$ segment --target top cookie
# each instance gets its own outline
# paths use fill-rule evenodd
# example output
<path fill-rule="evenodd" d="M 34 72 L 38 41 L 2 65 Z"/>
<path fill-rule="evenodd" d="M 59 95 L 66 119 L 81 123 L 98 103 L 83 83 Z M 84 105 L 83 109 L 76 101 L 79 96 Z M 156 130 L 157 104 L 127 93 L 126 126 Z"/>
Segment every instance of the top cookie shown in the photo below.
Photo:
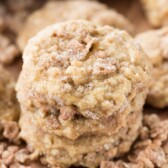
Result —
<path fill-rule="evenodd" d="M 72 19 L 82 19 L 92 21 L 101 25 L 110 25 L 119 28 L 124 29 L 130 32 L 132 32 L 132 26 L 129 21 L 122 16 L 122 15 L 102 4 L 98 2 L 94 1 L 90 1 L 84 0 L 86 1 L 71 0 L 73 1 L 55 1 L 49 2 L 42 8 L 35 12 L 28 18 L 20 35 L 18 39 L 18 43 L 21 49 L 22 50 L 23 50 L 29 38 L 30 38 L 44 28 L 50 25 L 55 23 Z"/>
<path fill-rule="evenodd" d="M 152 26 L 157 27 L 159 27 L 163 25 L 168 24 L 168 1 L 166 0 L 141 0 L 144 7 L 145 8 L 148 19 Z"/>
<path fill-rule="evenodd" d="M 150 77 L 151 66 L 146 56 L 142 50 L 126 32 L 107 26 L 98 26 L 86 21 L 78 20 L 57 24 L 49 27 L 30 40 L 23 55 L 24 62 L 22 71 L 17 85 L 18 97 L 24 112 L 25 111 L 33 111 L 36 115 L 41 116 L 43 120 L 49 116 L 59 121 L 57 122 L 64 125 L 64 121 L 75 121 L 82 118 L 99 121 L 103 121 L 109 117 L 115 120 L 114 129 L 123 126 L 129 113 L 136 111 L 140 111 L 144 103 L 144 100 L 147 93 L 149 79 Z M 63 135 L 69 137 L 65 131 Z M 72 129 L 76 129 L 75 125 Z M 80 133 L 80 129 L 76 130 Z"/>

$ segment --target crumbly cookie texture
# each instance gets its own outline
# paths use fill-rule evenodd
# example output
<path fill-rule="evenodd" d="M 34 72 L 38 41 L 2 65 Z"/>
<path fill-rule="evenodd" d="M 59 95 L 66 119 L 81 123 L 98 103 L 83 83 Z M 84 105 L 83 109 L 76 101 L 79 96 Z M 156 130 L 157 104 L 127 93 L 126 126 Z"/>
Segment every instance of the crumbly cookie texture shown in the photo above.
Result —
<path fill-rule="evenodd" d="M 0 67 L 0 122 L 4 120 L 17 120 L 19 116 L 19 106 L 16 97 L 14 88 L 15 86 L 15 84 L 12 78 L 8 72 L 1 66 Z"/>
<path fill-rule="evenodd" d="M 154 67 L 153 74 L 153 79 L 151 82 L 150 90 L 149 94 L 147 98 L 147 102 L 151 105 L 155 107 L 162 108 L 168 106 L 168 46 L 168 27 L 164 27 L 164 28 L 157 30 L 151 30 L 147 32 L 140 34 L 135 38 L 141 45 L 151 61 Z"/>
<path fill-rule="evenodd" d="M 25 49 L 23 56 L 24 63 L 22 69 L 17 85 L 17 95 L 22 109 L 22 113 L 32 113 L 37 125 L 45 132 L 60 138 L 60 143 L 65 144 L 64 139 L 69 139 L 69 142 L 78 141 L 89 141 L 93 136 L 108 137 L 106 142 L 110 142 L 112 137 L 118 137 L 121 131 L 128 128 L 129 122 L 131 114 L 140 113 L 148 91 L 150 77 L 151 65 L 143 51 L 126 32 L 107 26 L 99 26 L 87 21 L 78 20 L 74 21 L 69 21 L 51 26 L 41 32 L 29 41 L 28 45 Z M 79 162 L 84 163 L 79 158 L 73 157 L 67 165 Z M 94 143 L 92 152 L 95 152 Z M 70 153 L 70 148 L 65 152 Z M 134 135 L 132 140 L 137 137 Z M 81 154 L 87 154 L 86 151 Z M 105 140 L 101 143 L 105 144 Z M 94 165 L 97 166 L 98 162 Z M 89 148 L 85 146 L 85 149 Z"/>
<path fill-rule="evenodd" d="M 167 111 L 166 109 L 163 115 L 163 111 L 158 111 L 157 110 L 158 114 L 156 114 L 156 110 L 152 109 L 148 109 L 144 111 L 146 113 L 143 118 L 143 127 L 142 127 L 140 132 L 141 132 L 140 136 L 136 142 L 133 146 L 130 153 L 126 155 L 124 159 L 120 159 L 117 161 L 102 161 L 100 168 L 152 168 L 156 167 L 161 168 L 167 168 L 168 166 L 168 120 Z"/>
<path fill-rule="evenodd" d="M 45 132 L 38 126 L 36 121 L 33 115 L 33 113 L 29 112 L 22 114 L 20 121 L 20 125 L 22 129 L 20 133 L 20 137 L 24 139 L 28 143 L 29 147 L 35 149 L 35 153 L 37 153 L 40 155 L 44 155 L 44 161 L 50 165 L 63 168 L 71 165 L 80 166 L 84 166 L 92 168 L 96 168 L 102 160 L 108 160 L 113 157 L 121 155 L 129 150 L 132 143 L 135 140 L 139 133 L 142 122 L 142 113 L 138 112 L 132 114 L 128 117 L 127 124 L 128 126 L 120 129 L 120 131 L 115 134 L 111 135 L 96 134 L 84 135 L 79 138 L 75 140 L 71 140 L 65 137 L 56 136 L 55 134 L 50 134 Z"/>
<path fill-rule="evenodd" d="M 88 20 L 101 25 L 108 25 L 127 30 L 127 31 L 132 32 L 133 32 L 133 28 L 130 22 L 120 14 L 104 5 L 98 2 L 94 1 L 90 1 L 86 0 L 82 1 L 74 0 L 70 0 L 72 1 L 53 1 L 47 2 L 45 6 L 37 11 L 30 15 L 25 24 L 23 29 L 20 34 L 18 40 L 18 44 L 21 50 L 23 50 L 27 43 L 28 39 L 32 37 L 41 30 L 46 27 L 50 25 L 55 23 L 73 19 L 81 19 Z"/>
<path fill-rule="evenodd" d="M 168 1 L 166 0 L 141 0 L 144 8 L 146 10 L 146 14 L 148 18 L 148 19 L 152 26 L 157 27 L 159 27 L 163 25 L 167 25 L 168 23 Z"/>

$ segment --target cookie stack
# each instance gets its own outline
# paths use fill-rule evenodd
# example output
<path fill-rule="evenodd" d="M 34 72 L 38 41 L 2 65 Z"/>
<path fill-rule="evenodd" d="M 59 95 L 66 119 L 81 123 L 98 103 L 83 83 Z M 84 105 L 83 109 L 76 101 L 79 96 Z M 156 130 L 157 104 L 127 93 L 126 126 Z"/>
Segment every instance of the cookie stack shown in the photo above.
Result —
<path fill-rule="evenodd" d="M 22 111 L 22 115 L 20 120 L 21 132 L 20 136 L 39 153 L 45 155 L 45 159 L 48 164 L 54 166 L 67 167 L 73 165 L 80 165 L 90 167 L 97 167 L 100 163 L 102 159 L 105 160 L 121 155 L 129 150 L 131 145 L 137 137 L 141 126 L 142 110 L 148 90 L 151 71 L 151 64 L 140 47 L 125 31 L 119 30 L 109 26 L 100 26 L 84 20 L 76 20 L 56 24 L 45 29 L 39 33 L 29 41 L 25 49 L 23 56 L 24 61 L 22 71 L 17 84 L 17 93 Z"/>

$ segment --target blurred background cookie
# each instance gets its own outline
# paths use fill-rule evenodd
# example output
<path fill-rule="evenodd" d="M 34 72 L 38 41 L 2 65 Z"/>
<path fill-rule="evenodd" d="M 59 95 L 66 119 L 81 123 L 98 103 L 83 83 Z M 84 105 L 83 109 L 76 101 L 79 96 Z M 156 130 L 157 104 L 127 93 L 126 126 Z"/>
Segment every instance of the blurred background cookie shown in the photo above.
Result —
<path fill-rule="evenodd" d="M 146 12 L 147 17 L 150 23 L 153 27 L 159 27 L 165 25 L 167 25 L 168 23 L 168 1 L 166 0 L 141 0 L 144 8 Z"/>
<path fill-rule="evenodd" d="M 148 56 L 154 67 L 153 74 L 153 78 L 151 82 L 150 91 L 147 98 L 147 103 L 148 103 L 153 106 L 159 108 L 163 108 L 168 106 L 168 27 L 164 27 L 164 28 L 157 30 L 151 30 L 140 34 L 135 38 L 141 45 Z"/>
<path fill-rule="evenodd" d="M 18 44 L 22 52 L 24 48 L 27 43 L 28 40 L 35 35 L 41 30 L 49 25 L 68 20 L 75 19 L 81 19 L 88 20 L 101 25 L 108 25 L 127 30 L 129 32 L 133 32 L 133 27 L 129 21 L 120 14 L 118 13 L 113 9 L 108 8 L 107 6 L 96 1 L 90 1 L 86 0 L 80 1 L 76 0 L 73 0 L 69 1 L 50 1 L 45 4 L 45 6 L 31 14 L 28 18 L 25 24 L 23 29 L 20 33 L 19 37 L 18 38 Z"/>

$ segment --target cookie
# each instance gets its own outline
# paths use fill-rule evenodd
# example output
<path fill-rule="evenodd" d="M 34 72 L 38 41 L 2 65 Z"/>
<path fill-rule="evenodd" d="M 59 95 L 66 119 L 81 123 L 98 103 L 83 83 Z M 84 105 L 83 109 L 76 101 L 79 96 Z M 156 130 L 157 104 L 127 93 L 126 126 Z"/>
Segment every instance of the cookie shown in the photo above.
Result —
<path fill-rule="evenodd" d="M 104 5 L 98 2 L 94 1 L 90 1 L 84 0 L 86 1 L 71 0 L 73 1 L 51 1 L 47 3 L 46 4 L 46 5 L 29 16 L 18 38 L 18 44 L 21 50 L 23 50 L 29 38 L 30 38 L 39 32 L 39 31 L 48 26 L 55 23 L 73 19 L 83 19 L 88 20 L 101 25 L 110 25 L 119 28 L 124 29 L 132 33 L 133 29 L 133 28 L 130 22 L 120 14 Z"/>
<path fill-rule="evenodd" d="M 151 30 L 140 34 L 135 38 L 141 45 L 148 56 L 154 67 L 153 72 L 153 78 L 151 82 L 150 91 L 147 98 L 147 103 L 148 103 L 153 106 L 159 108 L 163 108 L 168 106 L 168 48 L 167 50 L 168 42 L 168 27 L 164 27 L 164 28 L 157 30 Z"/>
<path fill-rule="evenodd" d="M 138 111 L 138 112 L 131 114 L 128 118 L 127 122 L 127 126 L 120 129 L 120 131 L 115 134 L 109 135 L 104 135 L 103 133 L 98 135 L 96 133 L 91 135 L 87 134 L 75 140 L 72 140 L 65 137 L 56 136 L 55 134 L 50 134 L 45 132 L 38 126 L 36 121 L 33 115 L 33 113 L 29 112 L 23 114 L 20 121 L 20 125 L 22 129 L 20 133 L 20 137 L 28 143 L 29 147 L 35 149 L 35 153 L 39 153 L 39 157 L 43 153 L 45 162 L 46 162 L 50 165 L 63 168 L 65 167 L 69 167 L 70 165 L 91 167 L 95 168 L 99 166 L 102 160 L 108 160 L 111 158 L 120 156 L 129 150 L 133 142 L 137 137 L 139 133 L 142 122 L 142 113 Z"/>
<path fill-rule="evenodd" d="M 168 23 L 168 1 L 166 0 L 141 0 L 144 8 L 146 12 L 147 17 L 150 23 L 153 27 L 159 27 L 165 25 L 167 25 Z"/>
<path fill-rule="evenodd" d="M 40 161 L 40 157 L 37 156 L 36 151 L 33 151 L 32 148 L 28 147 L 24 141 L 19 137 L 20 129 L 17 121 L 8 121 L 3 120 L 3 122 L 0 122 L 0 132 L 1 130 L 0 137 L 0 151 L 1 155 L 0 160 L 0 167 L 3 168 L 9 167 L 12 168 L 26 167 L 37 168 L 45 168 L 46 166 L 41 164 Z"/>
<path fill-rule="evenodd" d="M 134 115 L 141 112 L 148 90 L 151 70 L 151 65 L 143 51 L 126 32 L 107 26 L 99 26 L 87 21 L 80 20 L 69 21 L 51 26 L 42 31 L 36 36 L 30 40 L 23 55 L 24 62 L 21 73 L 17 85 L 17 95 L 22 109 L 22 113 L 32 113 L 37 126 L 45 132 L 57 137 L 62 137 L 61 143 L 66 143 L 63 139 L 68 139 L 73 142 L 78 141 L 82 137 L 84 142 L 86 139 L 90 138 L 94 135 L 99 136 L 108 136 L 109 141 L 113 136 L 118 137 L 121 131 L 128 128 L 128 122 L 131 114 Z M 76 163 L 71 162 L 66 165 L 75 164 Z M 84 163 L 78 160 L 76 162 Z M 135 137 L 133 136 L 132 142 Z"/>

